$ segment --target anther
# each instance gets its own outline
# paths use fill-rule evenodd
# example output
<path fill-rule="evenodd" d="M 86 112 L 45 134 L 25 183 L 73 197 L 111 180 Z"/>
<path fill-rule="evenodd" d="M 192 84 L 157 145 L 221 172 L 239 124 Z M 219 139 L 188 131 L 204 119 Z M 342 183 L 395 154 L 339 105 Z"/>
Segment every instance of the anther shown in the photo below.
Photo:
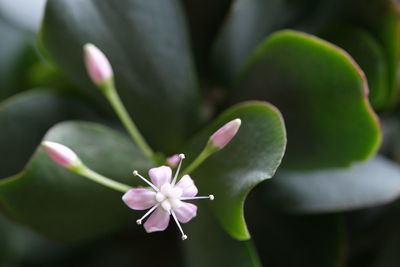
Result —
<path fill-rule="evenodd" d="M 175 221 L 178 227 L 178 228 L 182 235 L 182 240 L 186 240 L 187 239 L 187 235 L 184 234 L 186 233 L 184 233 L 180 223 L 179 222 L 174 211 L 171 208 L 170 213 Z"/>
<path fill-rule="evenodd" d="M 178 166 L 175 173 L 174 177 L 171 184 L 174 186 L 178 178 L 182 163 L 183 159 L 185 159 L 185 155 L 183 154 L 179 154 L 180 162 L 179 160 Z"/>
<path fill-rule="evenodd" d="M 143 224 L 142 223 L 142 219 L 143 220 L 151 214 L 159 205 L 159 204 L 155 205 L 151 208 L 151 209 L 146 212 L 147 213 L 135 222 L 139 225 Z"/>

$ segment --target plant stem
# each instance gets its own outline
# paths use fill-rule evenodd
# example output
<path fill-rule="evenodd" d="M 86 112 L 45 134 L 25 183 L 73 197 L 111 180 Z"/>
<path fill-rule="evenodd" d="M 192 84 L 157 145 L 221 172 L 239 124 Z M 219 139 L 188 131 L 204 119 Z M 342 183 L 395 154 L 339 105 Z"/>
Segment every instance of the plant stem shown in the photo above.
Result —
<path fill-rule="evenodd" d="M 111 79 L 110 81 L 106 83 L 102 86 L 102 90 L 106 97 L 109 101 L 114 109 L 117 115 L 134 141 L 136 142 L 138 146 L 147 157 L 154 160 L 154 153 L 150 147 L 140 133 L 132 119 L 131 119 L 120 98 L 118 94 L 114 85 L 114 83 Z"/>
<path fill-rule="evenodd" d="M 183 174 L 189 174 L 193 172 L 206 158 L 212 154 L 208 148 L 206 146 L 203 150 L 191 164 L 182 171 Z"/>
<path fill-rule="evenodd" d="M 132 188 L 132 187 L 122 183 L 115 181 L 95 172 L 92 170 L 83 165 L 77 169 L 71 170 L 78 174 L 87 178 L 94 182 L 114 190 L 117 191 L 125 193 L 126 192 Z"/>

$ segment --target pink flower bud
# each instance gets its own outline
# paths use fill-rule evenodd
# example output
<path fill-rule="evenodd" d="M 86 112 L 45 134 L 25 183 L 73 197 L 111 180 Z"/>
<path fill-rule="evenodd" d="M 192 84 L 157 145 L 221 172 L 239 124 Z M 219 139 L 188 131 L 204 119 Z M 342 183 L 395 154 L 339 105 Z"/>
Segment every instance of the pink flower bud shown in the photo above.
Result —
<path fill-rule="evenodd" d="M 113 72 L 110 63 L 106 57 L 103 52 L 100 51 L 97 47 L 92 44 L 86 44 L 84 47 L 84 58 L 87 71 L 90 77 L 95 84 L 99 86 L 113 77 Z"/>
<path fill-rule="evenodd" d="M 81 162 L 77 155 L 69 148 L 61 144 L 55 142 L 45 141 L 41 143 L 43 147 L 52 160 L 56 162 L 58 164 L 66 168 L 69 168 L 78 166 L 82 163 Z"/>
<path fill-rule="evenodd" d="M 178 164 L 180 162 L 181 158 L 179 154 L 175 154 L 173 155 L 168 158 L 167 159 L 167 163 L 170 167 L 175 168 Z"/>
<path fill-rule="evenodd" d="M 210 138 L 209 143 L 210 141 L 210 144 L 219 149 L 221 149 L 225 147 L 232 139 L 236 134 L 239 129 L 241 124 L 241 120 L 240 119 L 236 119 L 227 123 L 216 131 Z"/>

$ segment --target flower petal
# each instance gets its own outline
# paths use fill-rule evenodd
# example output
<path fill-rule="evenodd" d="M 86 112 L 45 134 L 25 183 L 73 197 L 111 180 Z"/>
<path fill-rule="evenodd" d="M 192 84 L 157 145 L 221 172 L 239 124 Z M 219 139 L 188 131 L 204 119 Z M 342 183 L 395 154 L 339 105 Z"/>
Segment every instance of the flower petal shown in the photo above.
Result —
<path fill-rule="evenodd" d="M 154 191 L 144 188 L 132 188 L 127 192 L 123 195 L 122 199 L 129 208 L 136 210 L 143 210 L 148 209 L 157 204 L 156 197 L 155 199 L 156 194 Z"/>
<path fill-rule="evenodd" d="M 189 175 L 184 175 L 179 181 L 176 185 L 175 187 L 181 188 L 183 191 L 181 197 L 193 197 L 197 195 L 198 191 L 197 187 L 195 186 L 194 182 Z"/>
<path fill-rule="evenodd" d="M 178 219 L 181 223 L 186 223 L 188 222 L 197 215 L 197 206 L 193 204 L 189 203 L 182 202 L 182 206 L 181 204 L 180 208 L 174 209 L 174 211 Z"/>
<path fill-rule="evenodd" d="M 145 230 L 149 233 L 157 231 L 161 231 L 165 230 L 168 226 L 170 218 L 170 214 L 162 208 L 158 207 L 151 215 L 147 220 L 144 225 Z"/>
<path fill-rule="evenodd" d="M 155 186 L 159 188 L 166 183 L 171 183 L 171 181 L 172 171 L 170 167 L 165 166 L 161 166 L 159 167 L 150 169 L 149 171 L 149 175 L 152 182 Z"/>

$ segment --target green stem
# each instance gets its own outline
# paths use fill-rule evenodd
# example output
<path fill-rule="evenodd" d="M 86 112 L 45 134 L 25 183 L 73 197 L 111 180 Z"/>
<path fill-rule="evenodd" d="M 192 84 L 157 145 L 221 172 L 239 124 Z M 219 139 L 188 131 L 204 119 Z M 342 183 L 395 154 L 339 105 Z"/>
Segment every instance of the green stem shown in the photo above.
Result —
<path fill-rule="evenodd" d="M 79 166 L 81 167 L 74 169 L 70 169 L 74 172 L 89 179 L 94 182 L 114 190 L 117 191 L 125 193 L 126 192 L 132 188 L 132 187 L 122 183 L 118 182 L 117 182 L 102 175 L 97 173 L 83 165 Z"/>
<path fill-rule="evenodd" d="M 205 147 L 204 149 L 191 164 L 182 171 L 183 174 L 188 174 L 192 173 L 195 169 L 197 169 L 199 165 L 201 165 L 204 160 L 213 153 L 207 148 L 209 147 Z"/>
<path fill-rule="evenodd" d="M 114 84 L 112 80 L 109 81 L 102 86 L 102 90 L 106 97 L 109 101 L 114 109 L 119 118 L 125 127 L 132 138 L 137 144 L 138 146 L 147 157 L 154 160 L 154 153 L 150 147 L 140 133 L 132 119 L 131 119 L 120 98 L 115 88 Z"/>

